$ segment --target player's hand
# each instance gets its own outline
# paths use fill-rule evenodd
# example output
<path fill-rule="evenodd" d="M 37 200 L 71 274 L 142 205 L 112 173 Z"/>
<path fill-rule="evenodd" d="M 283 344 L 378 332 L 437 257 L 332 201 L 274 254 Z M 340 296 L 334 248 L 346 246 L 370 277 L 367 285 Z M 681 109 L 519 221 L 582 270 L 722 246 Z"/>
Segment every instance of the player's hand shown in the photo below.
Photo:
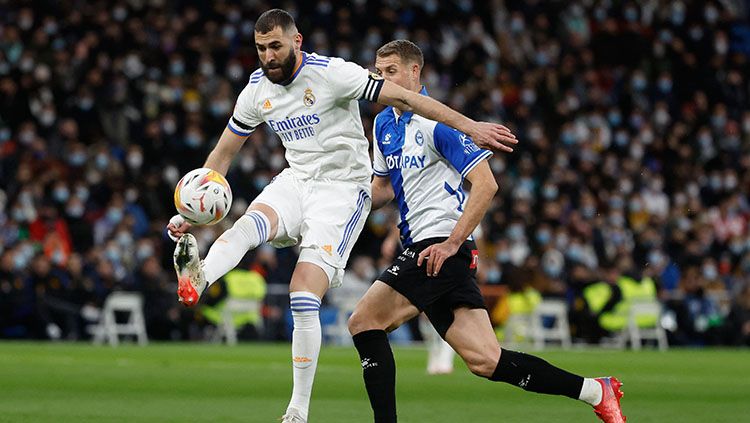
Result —
<path fill-rule="evenodd" d="M 447 259 L 456 254 L 461 243 L 456 243 L 447 239 L 446 241 L 436 244 L 431 245 L 425 249 L 418 255 L 417 266 L 421 266 L 423 262 L 427 259 L 426 272 L 428 276 L 437 276 L 441 270 L 442 266 Z"/>
<path fill-rule="evenodd" d="M 189 222 L 185 221 L 185 219 L 179 214 L 172 217 L 169 222 L 167 226 L 167 232 L 169 237 L 175 242 L 186 233 L 192 226 Z"/>
<path fill-rule="evenodd" d="M 470 127 L 466 134 L 470 136 L 476 145 L 481 148 L 491 150 L 498 152 L 514 152 L 511 146 L 518 143 L 516 136 L 506 127 L 497 123 L 481 122 L 474 122 Z"/>

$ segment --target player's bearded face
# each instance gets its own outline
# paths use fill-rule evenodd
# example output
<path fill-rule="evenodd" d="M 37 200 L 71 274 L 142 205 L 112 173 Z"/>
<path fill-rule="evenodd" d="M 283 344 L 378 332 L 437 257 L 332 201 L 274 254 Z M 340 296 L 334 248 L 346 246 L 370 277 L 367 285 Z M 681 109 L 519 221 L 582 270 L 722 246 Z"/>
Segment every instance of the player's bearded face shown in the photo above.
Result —
<path fill-rule="evenodd" d="M 293 48 L 290 47 L 286 58 L 277 59 L 277 58 L 271 60 L 265 63 L 261 62 L 262 71 L 269 80 L 274 83 L 281 83 L 291 78 L 296 64 L 296 55 Z"/>

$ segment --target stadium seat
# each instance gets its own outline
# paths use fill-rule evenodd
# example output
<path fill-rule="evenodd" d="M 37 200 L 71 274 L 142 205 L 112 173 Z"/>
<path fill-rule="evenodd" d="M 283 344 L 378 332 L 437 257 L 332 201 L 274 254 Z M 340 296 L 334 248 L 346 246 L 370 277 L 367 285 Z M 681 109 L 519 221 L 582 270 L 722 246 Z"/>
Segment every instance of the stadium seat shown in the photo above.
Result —
<path fill-rule="evenodd" d="M 543 349 L 547 341 L 560 342 L 563 349 L 569 349 L 572 345 L 568 317 L 568 311 L 567 304 L 562 300 L 551 300 L 547 299 L 539 303 L 532 313 L 531 326 L 531 334 L 534 341 L 534 345 L 536 349 Z"/>
<path fill-rule="evenodd" d="M 632 350 L 641 350 L 643 340 L 652 340 L 656 341 L 658 348 L 663 351 L 668 348 L 668 343 L 665 329 L 661 326 L 661 304 L 657 301 L 639 302 L 631 303 L 627 331 Z"/>
<path fill-rule="evenodd" d="M 116 291 L 111 293 L 106 299 L 100 317 L 99 323 L 92 328 L 93 336 L 93 343 L 100 344 L 106 342 L 113 346 L 119 345 L 119 336 L 124 335 L 136 336 L 139 345 L 146 345 L 148 342 L 143 311 L 143 299 L 142 295 L 137 293 Z M 126 323 L 117 323 L 115 313 L 120 312 L 128 313 L 128 317 Z"/>
<path fill-rule="evenodd" d="M 226 340 L 227 345 L 237 345 L 237 329 L 235 323 L 235 316 L 239 314 L 250 314 L 260 316 L 262 305 L 261 299 L 252 299 L 228 298 L 222 308 L 221 321 L 217 326 L 214 339 L 217 341 Z M 255 325 L 259 332 L 262 330 L 263 318 L 257 318 Z"/>

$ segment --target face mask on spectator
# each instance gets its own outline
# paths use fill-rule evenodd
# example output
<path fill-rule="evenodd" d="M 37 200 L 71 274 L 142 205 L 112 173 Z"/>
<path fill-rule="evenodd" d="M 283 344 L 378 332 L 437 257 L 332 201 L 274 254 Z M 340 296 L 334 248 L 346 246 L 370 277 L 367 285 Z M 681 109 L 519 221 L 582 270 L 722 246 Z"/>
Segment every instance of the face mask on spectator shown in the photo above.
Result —
<path fill-rule="evenodd" d="M 186 135 L 185 140 L 185 144 L 189 147 L 194 149 L 198 148 L 202 145 L 203 141 L 201 135 L 194 132 L 191 132 Z"/>
<path fill-rule="evenodd" d="M 124 248 L 128 248 L 133 245 L 133 238 L 128 232 L 122 231 L 117 234 L 116 240 L 119 245 Z"/>
<path fill-rule="evenodd" d="M 525 23 L 522 17 L 518 16 L 514 16 L 511 20 L 510 27 L 511 31 L 516 34 L 520 33 L 524 30 L 525 24 Z"/>
<path fill-rule="evenodd" d="M 642 91 L 646 88 L 647 84 L 647 82 L 645 78 L 641 75 L 638 75 L 633 77 L 632 84 L 633 89 L 637 91 Z"/>
<path fill-rule="evenodd" d="M 27 146 L 31 144 L 36 136 L 35 130 L 27 129 L 22 131 L 18 134 L 18 139 L 20 143 Z"/>
<path fill-rule="evenodd" d="M 256 176 L 254 179 L 254 185 L 257 190 L 261 190 L 266 186 L 267 186 L 269 182 L 269 178 L 265 176 Z"/>
<path fill-rule="evenodd" d="M 109 159 L 106 153 L 98 153 L 95 158 L 95 163 L 96 167 L 100 170 L 103 170 L 107 168 L 109 164 Z"/>
<path fill-rule="evenodd" d="M 162 129 L 166 135 L 172 135 L 176 132 L 177 126 L 175 121 L 171 119 L 167 119 L 163 121 L 162 122 Z"/>
<path fill-rule="evenodd" d="M 619 228 L 624 226 L 625 222 L 624 216 L 622 214 L 618 213 L 612 213 L 614 214 L 610 214 L 609 219 L 610 224 L 615 227 Z"/>
<path fill-rule="evenodd" d="M 508 232 L 508 237 L 513 240 L 516 241 L 523 239 L 524 235 L 524 229 L 522 225 L 516 224 L 514 224 L 509 227 Z"/>
<path fill-rule="evenodd" d="M 732 173 L 730 173 L 725 176 L 724 181 L 724 188 L 729 191 L 730 191 L 736 188 L 738 184 L 738 180 L 736 175 Z"/>
<path fill-rule="evenodd" d="M 78 108 L 84 111 L 88 111 L 92 109 L 94 104 L 94 99 L 91 97 L 85 96 L 87 97 L 80 98 L 78 102 Z"/>
<path fill-rule="evenodd" d="M 60 186 L 53 189 L 53 196 L 55 200 L 59 203 L 63 203 L 67 201 L 69 198 L 70 194 L 68 188 L 64 186 Z"/>
<path fill-rule="evenodd" d="M 78 167 L 82 166 L 86 161 L 86 155 L 84 152 L 80 151 L 75 151 L 68 156 L 68 162 L 71 166 Z"/>
<path fill-rule="evenodd" d="M 211 102 L 210 106 L 210 110 L 211 114 L 215 117 L 223 116 L 228 114 L 232 107 L 230 102 L 226 100 L 220 100 Z"/>
<path fill-rule="evenodd" d="M 709 184 L 713 191 L 719 191 L 722 187 L 722 183 L 721 176 L 714 174 L 716 175 L 712 175 L 709 179 Z"/>
<path fill-rule="evenodd" d="M 719 130 L 723 129 L 726 123 L 726 116 L 722 114 L 716 114 L 711 117 L 711 122 L 714 129 Z"/>
<path fill-rule="evenodd" d="M 552 200 L 556 199 L 559 193 L 558 190 L 557 186 L 552 184 L 546 184 L 543 189 L 542 193 L 544 198 L 548 200 Z"/>
<path fill-rule="evenodd" d="M 136 254 L 138 261 L 142 261 L 150 257 L 154 254 L 154 250 L 152 246 L 148 243 L 141 243 L 138 248 Z"/>
<path fill-rule="evenodd" d="M 657 84 L 658 88 L 662 93 L 667 94 L 671 92 L 672 88 L 672 81 L 670 78 L 666 77 L 661 77 L 663 78 L 660 78 Z"/>
<path fill-rule="evenodd" d="M 75 218 L 77 219 L 82 217 L 84 213 L 84 207 L 82 203 L 73 203 L 66 208 L 66 212 L 70 217 Z"/>
<path fill-rule="evenodd" d="M 510 262 L 511 258 L 511 256 L 509 252 L 505 250 L 503 250 L 496 253 L 496 260 L 500 263 L 506 263 Z"/>
<path fill-rule="evenodd" d="M 719 13 L 717 9 L 712 5 L 710 4 L 705 7 L 704 12 L 704 17 L 707 23 L 711 24 L 712 25 L 716 23 L 719 17 Z"/>
<path fill-rule="evenodd" d="M 173 75 L 178 76 L 182 76 L 184 73 L 185 67 L 183 62 L 178 60 L 176 60 L 170 63 L 170 73 Z"/>
<path fill-rule="evenodd" d="M 126 160 L 127 160 L 128 165 L 130 168 L 135 170 L 140 169 L 143 163 L 143 156 L 141 153 L 137 152 L 133 152 L 128 155 Z"/>
<path fill-rule="evenodd" d="M 619 130 L 615 135 L 615 144 L 620 147 L 625 147 L 628 143 L 628 133 L 623 130 Z"/>
<path fill-rule="evenodd" d="M 239 163 L 240 165 L 241 170 L 245 173 L 249 173 L 254 169 L 255 165 L 254 159 L 252 157 L 248 156 L 243 156 Z"/>
<path fill-rule="evenodd" d="M 750 118 L 746 118 L 743 122 L 742 127 L 744 133 L 746 134 L 750 134 Z"/>
<path fill-rule="evenodd" d="M 547 245 L 551 239 L 551 235 L 549 231 L 545 230 L 538 230 L 536 234 L 536 238 L 537 242 L 541 245 Z"/>
<path fill-rule="evenodd" d="M 734 255 L 741 255 L 745 248 L 745 246 L 741 239 L 735 239 L 730 243 L 729 247 L 731 251 Z"/>
<path fill-rule="evenodd" d="M 110 223 L 114 224 L 118 224 L 123 218 L 124 213 L 121 209 L 114 207 L 110 207 L 107 212 L 106 216 Z"/>
<path fill-rule="evenodd" d="M 119 22 L 123 21 L 127 18 L 128 14 L 128 13 L 127 9 L 121 6 L 118 6 L 113 10 L 112 15 L 115 20 Z"/>
<path fill-rule="evenodd" d="M 627 21 L 630 22 L 635 22 L 638 18 L 638 11 L 633 7 L 627 7 L 624 12 L 624 16 Z"/>
<path fill-rule="evenodd" d="M 722 38 L 717 38 L 717 39 L 714 44 L 714 47 L 717 53 L 721 55 L 725 55 L 728 51 L 728 43 L 726 39 Z"/>
<path fill-rule="evenodd" d="M 487 282 L 490 284 L 495 284 L 499 283 L 502 277 L 502 273 L 501 272 L 497 267 L 493 267 L 487 271 Z"/>
<path fill-rule="evenodd" d="M 238 64 L 231 64 L 227 69 L 227 75 L 231 80 L 236 81 L 240 80 L 243 76 L 243 68 Z"/>
<path fill-rule="evenodd" d="M 82 185 L 79 185 L 76 189 L 76 197 L 78 197 L 81 201 L 85 203 L 88 200 L 89 196 L 89 192 L 88 188 Z"/>
<path fill-rule="evenodd" d="M 708 264 L 703 266 L 702 272 L 704 277 L 705 278 L 709 280 L 715 280 L 718 276 L 718 272 L 715 265 L 710 264 Z"/>
<path fill-rule="evenodd" d="M 581 213 L 584 218 L 589 219 L 593 218 L 596 212 L 596 208 L 592 206 L 586 206 L 582 208 L 581 209 Z"/>
<path fill-rule="evenodd" d="M 114 263 L 119 263 L 121 259 L 121 253 L 119 249 L 115 246 L 109 246 L 105 251 L 105 255 L 108 260 Z"/>
<path fill-rule="evenodd" d="M 611 111 L 607 116 L 607 120 L 608 120 L 610 125 L 615 126 L 619 126 L 622 122 L 622 116 L 619 112 L 615 111 Z"/>
<path fill-rule="evenodd" d="M 10 129 L 8 128 L 3 127 L 0 131 L 0 144 L 4 143 L 5 142 L 9 139 L 10 139 L 11 133 Z"/>
<path fill-rule="evenodd" d="M 703 37 L 704 34 L 702 29 L 698 26 L 693 26 L 690 30 L 689 34 L 691 39 L 694 41 L 700 41 Z"/>

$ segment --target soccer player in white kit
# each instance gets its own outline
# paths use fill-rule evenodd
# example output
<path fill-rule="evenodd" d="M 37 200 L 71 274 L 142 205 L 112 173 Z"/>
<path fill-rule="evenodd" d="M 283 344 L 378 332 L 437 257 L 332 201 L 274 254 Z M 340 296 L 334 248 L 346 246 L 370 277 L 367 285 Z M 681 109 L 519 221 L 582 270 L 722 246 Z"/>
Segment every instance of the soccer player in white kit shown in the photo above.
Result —
<path fill-rule="evenodd" d="M 370 181 L 372 170 L 357 101 L 364 99 L 398 107 L 462 129 L 481 144 L 502 151 L 513 151 L 507 144 L 516 144 L 515 136 L 502 125 L 474 121 L 438 102 L 399 87 L 353 63 L 301 51 L 302 38 L 291 15 L 281 9 L 272 9 L 259 16 L 254 29 L 255 44 L 262 68 L 252 73 L 249 82 L 237 100 L 233 116 L 204 165 L 225 175 L 234 157 L 253 130 L 264 121 L 279 135 L 286 150 L 285 156 L 289 166 L 274 179 L 251 204 L 245 214 L 214 242 L 204 260 L 200 260 L 195 238 L 186 232 L 191 226 L 178 216 L 173 217 L 168 226 L 170 236 L 179 240 L 173 257 L 178 278 L 178 298 L 187 306 L 195 305 L 206 288 L 236 266 L 248 251 L 267 241 L 278 247 L 298 244 L 301 252 L 290 283 L 290 301 L 294 324 L 292 344 L 293 376 L 294 383 L 291 401 L 283 418 L 283 422 L 307 422 L 311 391 L 321 343 L 319 310 L 322 298 L 328 289 L 340 284 L 348 256 L 370 210 Z"/>
<path fill-rule="evenodd" d="M 436 330 L 464 360 L 473 373 L 491 380 L 509 383 L 533 392 L 565 396 L 590 403 L 599 418 L 607 423 L 625 423 L 618 400 L 621 396 L 620 383 L 616 378 L 584 378 L 556 367 L 538 357 L 501 348 L 497 340 L 476 280 L 478 250 L 471 234 L 485 214 L 497 189 L 496 181 L 486 160 L 492 155 L 490 151 L 480 149 L 464 134 L 446 125 L 394 107 L 387 107 L 374 119 L 374 175 L 371 207 L 378 208 L 395 199 L 400 213 L 399 231 L 404 250 L 373 284 L 357 305 L 349 321 L 349 329 L 360 356 L 365 384 L 374 414 L 374 423 L 396 423 L 395 364 L 386 333 L 423 312 Z M 407 40 L 395 40 L 377 50 L 376 69 L 386 79 L 413 91 L 427 95 L 426 89 L 419 83 L 424 58 L 419 47 Z M 473 184 L 469 200 L 461 187 L 465 178 Z"/>

